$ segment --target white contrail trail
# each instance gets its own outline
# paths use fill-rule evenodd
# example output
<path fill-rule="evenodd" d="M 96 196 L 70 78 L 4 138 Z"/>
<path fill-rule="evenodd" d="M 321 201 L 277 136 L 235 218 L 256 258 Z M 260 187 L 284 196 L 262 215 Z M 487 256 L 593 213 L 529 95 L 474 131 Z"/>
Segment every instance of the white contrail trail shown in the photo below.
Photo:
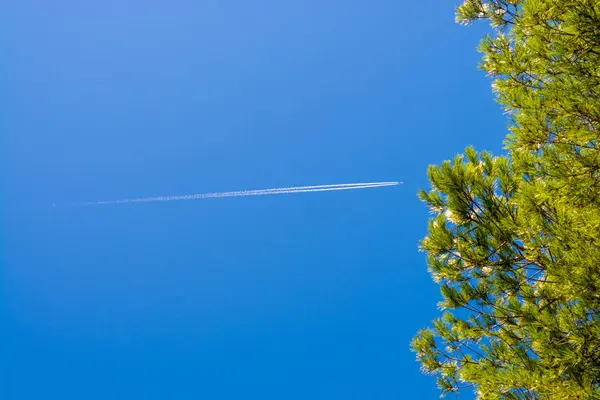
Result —
<path fill-rule="evenodd" d="M 88 206 L 95 205 L 106 205 L 117 204 L 138 203 L 161 202 L 171 201 L 190 200 L 226 197 L 258 196 L 282 194 L 303 193 L 329 191 L 359 189 L 390 186 L 395 186 L 403 182 L 391 181 L 393 182 L 378 182 L 322 185 L 304 186 L 281 188 L 237 191 L 182 195 L 178 196 L 166 196 L 137 198 L 116 200 L 96 201 L 79 204 Z"/>

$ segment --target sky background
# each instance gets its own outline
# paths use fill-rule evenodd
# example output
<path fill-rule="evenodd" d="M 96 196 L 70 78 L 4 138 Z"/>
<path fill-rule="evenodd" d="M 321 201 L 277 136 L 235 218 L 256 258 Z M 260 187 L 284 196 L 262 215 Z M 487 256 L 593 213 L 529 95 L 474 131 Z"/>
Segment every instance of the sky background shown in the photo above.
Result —
<path fill-rule="evenodd" d="M 9 400 L 50 399 L 434 399 L 439 395 L 433 378 L 420 374 L 409 340 L 438 314 L 439 289 L 431 280 L 417 242 L 426 234 L 428 211 L 415 194 L 428 186 L 426 167 L 454 156 L 470 144 L 499 153 L 506 123 L 483 72 L 477 70 L 477 44 L 486 26 L 466 28 L 453 23 L 456 2 L 412 1 L 144 0 L 66 1 L 18 0 L 5 5 L 0 20 L 2 59 L 0 65 L 1 153 L 1 251 L 0 398 Z M 66 206 L 74 202 L 304 185 L 402 180 L 405 185 L 365 190 L 78 208 Z"/>

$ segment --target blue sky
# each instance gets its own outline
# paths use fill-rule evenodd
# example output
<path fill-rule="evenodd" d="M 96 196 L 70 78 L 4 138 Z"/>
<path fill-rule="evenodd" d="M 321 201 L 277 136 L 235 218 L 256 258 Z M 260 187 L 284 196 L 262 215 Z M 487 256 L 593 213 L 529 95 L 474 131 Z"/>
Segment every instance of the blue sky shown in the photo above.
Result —
<path fill-rule="evenodd" d="M 485 27 L 464 28 L 454 23 L 454 2 L 305 0 L 301 2 L 224 0 L 216 1 L 18 1 L 6 6 L 2 17 L 3 61 L 0 65 L 2 92 L 2 305 L 0 398 L 17 400 L 40 399 L 410 399 L 437 398 L 434 378 L 422 375 L 408 344 L 416 332 L 436 316 L 439 292 L 426 271 L 425 254 L 418 252 L 418 241 L 425 235 L 428 212 L 415 196 L 419 188 L 427 187 L 426 166 L 452 157 L 468 145 L 499 152 L 506 124 L 483 73 L 477 69 L 476 47 Z M 366 190 L 79 208 L 65 207 L 72 202 L 276 187 L 401 179 L 405 185 Z"/>

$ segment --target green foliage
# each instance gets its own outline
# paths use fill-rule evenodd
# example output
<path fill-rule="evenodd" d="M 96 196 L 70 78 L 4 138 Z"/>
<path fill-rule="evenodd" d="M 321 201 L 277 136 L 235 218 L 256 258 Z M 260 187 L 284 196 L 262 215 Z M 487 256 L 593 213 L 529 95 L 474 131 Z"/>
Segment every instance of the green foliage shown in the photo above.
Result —
<path fill-rule="evenodd" d="M 467 24 L 479 19 L 488 19 L 495 28 L 494 34 L 481 41 L 482 67 L 494 80 L 493 88 L 511 120 L 506 156 L 498 157 L 469 148 L 460 156 L 439 166 L 431 166 L 428 171 L 432 189 L 418 194 L 434 215 L 429 224 L 429 233 L 422 243 L 433 278 L 441 285 L 443 315 L 413 340 L 413 347 L 425 371 L 436 375 L 443 394 L 469 387 L 474 389 L 480 399 L 600 399 L 600 125 L 600 0 L 467 0 L 458 8 L 457 21 Z"/>

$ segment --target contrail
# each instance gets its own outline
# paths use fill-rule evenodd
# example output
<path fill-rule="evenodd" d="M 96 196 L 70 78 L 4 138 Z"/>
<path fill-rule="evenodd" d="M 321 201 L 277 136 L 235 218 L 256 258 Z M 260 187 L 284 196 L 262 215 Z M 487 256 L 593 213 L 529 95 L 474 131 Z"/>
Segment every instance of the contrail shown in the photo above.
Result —
<path fill-rule="evenodd" d="M 145 203 L 202 199 L 226 197 L 258 196 L 284 194 L 301 193 L 330 191 L 360 189 L 389 186 L 393 186 L 403 183 L 396 181 L 389 182 L 378 182 L 322 185 L 304 186 L 266 189 L 208 193 L 173 196 L 165 196 L 137 198 L 115 200 L 95 201 L 83 203 L 77 205 L 89 206 L 96 205 L 109 205 L 133 203 Z"/>

